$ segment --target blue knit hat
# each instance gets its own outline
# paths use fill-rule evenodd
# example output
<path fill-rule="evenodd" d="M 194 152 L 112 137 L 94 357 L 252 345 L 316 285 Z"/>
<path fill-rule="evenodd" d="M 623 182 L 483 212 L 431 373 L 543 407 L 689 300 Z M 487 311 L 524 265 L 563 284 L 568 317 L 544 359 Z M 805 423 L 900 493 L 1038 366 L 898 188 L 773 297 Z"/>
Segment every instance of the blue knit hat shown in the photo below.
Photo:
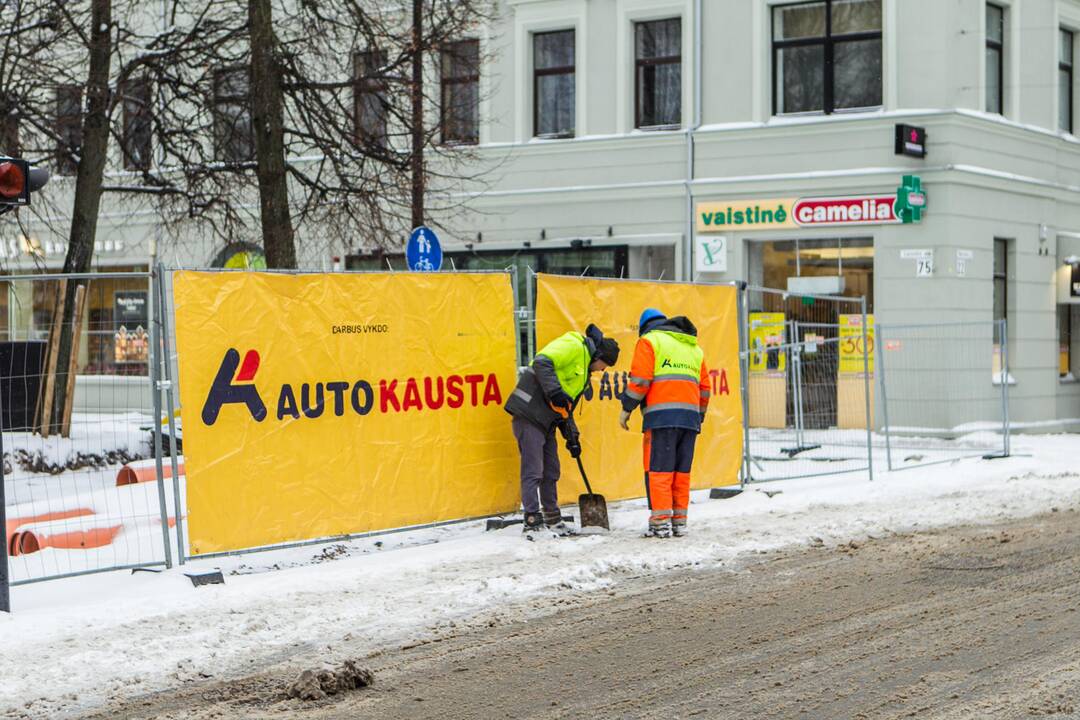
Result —
<path fill-rule="evenodd" d="M 666 316 L 660 310 L 653 308 L 647 308 L 642 313 L 639 319 L 639 332 L 644 329 L 647 323 L 653 320 L 660 318 L 666 319 Z"/>

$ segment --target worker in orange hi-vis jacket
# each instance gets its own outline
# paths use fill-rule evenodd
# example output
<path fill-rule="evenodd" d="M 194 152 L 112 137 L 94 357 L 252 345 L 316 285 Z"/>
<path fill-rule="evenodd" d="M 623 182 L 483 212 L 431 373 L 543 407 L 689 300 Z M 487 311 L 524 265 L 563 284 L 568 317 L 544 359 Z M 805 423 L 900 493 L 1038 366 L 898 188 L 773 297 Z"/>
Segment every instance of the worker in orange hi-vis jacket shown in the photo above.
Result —
<path fill-rule="evenodd" d="M 646 488 L 651 512 L 647 536 L 663 538 L 686 535 L 694 447 L 707 410 L 710 394 L 710 386 L 703 352 L 697 343 L 697 329 L 687 317 L 668 318 L 658 310 L 649 307 L 639 318 L 639 339 L 635 348 L 628 385 L 621 398 L 622 409 L 619 420 L 622 429 L 629 430 L 629 418 L 634 409 L 641 407 Z"/>

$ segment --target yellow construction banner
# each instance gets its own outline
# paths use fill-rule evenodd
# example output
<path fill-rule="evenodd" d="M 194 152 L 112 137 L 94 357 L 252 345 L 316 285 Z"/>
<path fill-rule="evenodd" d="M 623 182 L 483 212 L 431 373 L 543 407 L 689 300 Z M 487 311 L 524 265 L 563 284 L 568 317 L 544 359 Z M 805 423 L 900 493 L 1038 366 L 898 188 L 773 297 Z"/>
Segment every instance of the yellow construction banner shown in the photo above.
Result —
<path fill-rule="evenodd" d="M 618 366 L 593 376 L 575 416 L 582 436 L 583 462 L 594 490 L 611 500 L 640 497 L 645 494 L 641 415 L 635 411 L 628 432 L 619 428 L 620 396 L 626 387 L 638 334 L 637 321 L 642 310 L 653 306 L 671 317 L 684 314 L 698 327 L 698 337 L 712 381 L 712 400 L 697 444 L 692 474 L 693 488 L 705 488 L 736 484 L 742 457 L 743 426 L 738 348 L 737 290 L 730 286 L 680 284 L 537 275 L 536 336 L 538 349 L 570 329 L 583 333 L 589 323 L 595 324 L 608 336 L 618 340 L 621 350 Z M 584 489 L 576 464 L 563 449 L 560 501 L 573 503 Z"/>
<path fill-rule="evenodd" d="M 419 273 L 290 275 L 250 272 L 179 272 L 173 277 L 187 487 L 189 546 L 195 555 L 513 511 L 519 501 L 517 450 L 502 404 L 516 382 L 514 303 L 509 275 Z"/>

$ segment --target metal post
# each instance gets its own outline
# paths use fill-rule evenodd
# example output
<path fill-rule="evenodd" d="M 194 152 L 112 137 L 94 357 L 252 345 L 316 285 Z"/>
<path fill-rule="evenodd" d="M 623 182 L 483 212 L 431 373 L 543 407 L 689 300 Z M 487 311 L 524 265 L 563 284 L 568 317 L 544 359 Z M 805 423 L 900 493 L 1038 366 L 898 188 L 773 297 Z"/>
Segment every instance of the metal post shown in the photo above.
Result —
<path fill-rule="evenodd" d="M 875 365 L 875 371 L 880 379 L 880 387 L 881 403 L 883 415 L 884 431 L 886 445 L 887 465 L 890 472 L 893 468 L 891 454 L 891 432 L 889 423 L 885 359 L 887 353 L 885 349 L 887 345 L 884 339 L 884 328 L 880 324 L 876 328 L 876 336 L 883 349 L 876 354 Z"/>
<path fill-rule="evenodd" d="M 524 325 L 523 320 L 525 319 L 522 314 L 526 312 L 524 306 L 519 305 L 519 274 L 517 265 L 510 267 L 511 275 L 512 290 L 514 301 L 514 320 L 515 350 L 516 372 L 525 365 L 522 356 L 521 329 Z"/>
<path fill-rule="evenodd" d="M 1002 375 L 1001 379 L 1002 391 L 1003 435 L 1003 450 L 1006 457 L 1010 456 L 1010 428 L 1009 405 L 1009 373 L 1008 340 L 1007 319 L 1002 319 L 1000 332 L 1001 336 L 1002 358 Z"/>
<path fill-rule="evenodd" d="M 741 283 L 737 288 L 737 317 L 739 352 L 740 382 L 743 422 L 743 460 L 744 468 L 740 484 L 740 488 L 752 481 L 751 474 L 751 449 L 748 396 L 749 392 L 749 368 L 748 319 L 746 295 L 749 291 L 745 283 Z"/>
<path fill-rule="evenodd" d="M 528 315 L 526 322 L 527 330 L 527 344 L 528 356 L 524 364 L 530 362 L 535 355 L 535 341 L 536 323 L 534 302 L 535 276 L 531 268 L 526 268 L 526 308 Z"/>
<path fill-rule="evenodd" d="M 793 375 L 794 395 L 794 417 L 796 437 L 795 447 L 800 451 L 804 448 L 803 435 L 803 409 L 802 386 L 802 346 L 799 341 L 799 326 L 797 320 L 793 320 L 791 324 L 792 340 Z"/>
<path fill-rule="evenodd" d="M 156 323 L 150 321 L 150 339 L 152 354 L 150 365 L 150 380 L 152 393 L 154 420 L 154 449 L 156 464 L 156 478 L 158 491 L 161 526 L 166 567 L 172 568 L 172 557 L 168 523 L 167 505 L 163 477 L 161 425 L 161 404 L 160 389 L 158 380 L 160 372 L 161 355 L 160 340 Z M 152 291 L 150 301 L 157 305 Z"/>
<path fill-rule="evenodd" d="M 869 477 L 869 481 L 873 483 L 872 423 L 870 394 L 872 386 L 870 382 L 869 363 L 870 348 L 869 341 L 867 306 L 866 298 L 864 295 L 861 300 L 862 334 L 864 362 L 864 391 L 866 426 L 867 456 Z"/>
<path fill-rule="evenodd" d="M 184 516 L 180 490 L 175 425 L 174 398 L 174 385 L 171 378 L 171 358 L 169 338 L 168 309 L 164 284 L 164 265 L 159 262 L 155 277 L 157 289 L 158 309 L 158 317 L 164 357 L 164 370 L 163 374 L 168 417 L 170 452 L 174 501 L 175 524 L 178 562 L 181 566 L 185 563 L 183 520 Z"/>
<path fill-rule="evenodd" d="M 3 400 L 0 396 L 0 528 L 5 528 L 4 540 L 0 549 L 0 612 L 10 613 L 10 582 L 8 562 L 8 553 L 6 527 L 6 493 L 4 475 L 3 427 L 2 428 L 3 406 Z"/>

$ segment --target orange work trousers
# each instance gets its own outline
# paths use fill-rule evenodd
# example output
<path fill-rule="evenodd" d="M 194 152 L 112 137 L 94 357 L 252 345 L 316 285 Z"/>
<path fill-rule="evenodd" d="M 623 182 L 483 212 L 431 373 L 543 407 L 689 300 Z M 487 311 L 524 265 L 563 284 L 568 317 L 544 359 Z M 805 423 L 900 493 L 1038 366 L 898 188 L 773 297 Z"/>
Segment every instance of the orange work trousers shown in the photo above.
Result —
<path fill-rule="evenodd" d="M 690 494 L 692 461 L 698 432 L 683 428 L 656 428 L 644 431 L 643 447 L 646 488 L 650 511 L 649 526 L 686 525 Z"/>

